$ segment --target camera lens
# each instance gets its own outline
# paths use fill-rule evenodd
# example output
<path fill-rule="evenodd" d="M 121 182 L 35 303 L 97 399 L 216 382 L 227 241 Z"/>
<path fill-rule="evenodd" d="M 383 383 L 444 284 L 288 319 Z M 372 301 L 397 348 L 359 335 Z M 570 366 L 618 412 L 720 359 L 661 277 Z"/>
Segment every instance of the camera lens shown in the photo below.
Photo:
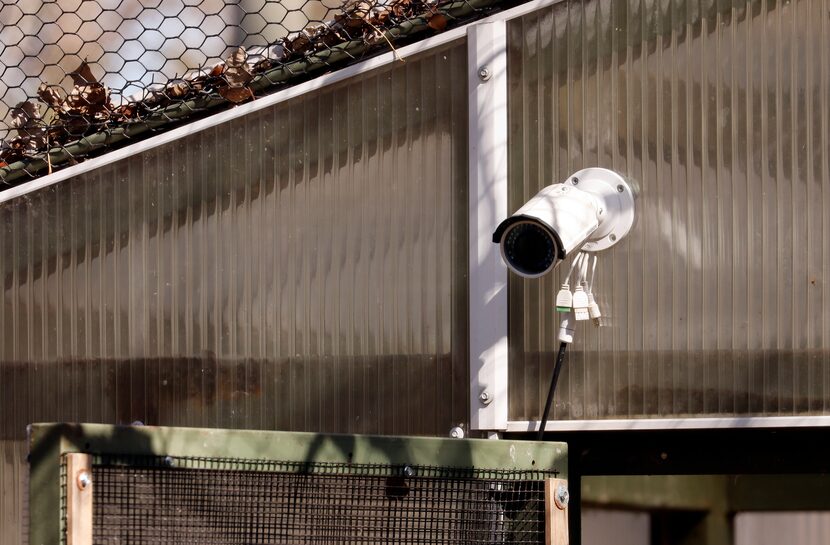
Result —
<path fill-rule="evenodd" d="M 555 263 L 557 254 L 556 250 L 557 244 L 551 233 L 538 224 L 524 221 L 515 224 L 508 229 L 504 236 L 503 250 L 506 261 L 518 272 L 527 276 L 538 276 L 548 271 Z"/>

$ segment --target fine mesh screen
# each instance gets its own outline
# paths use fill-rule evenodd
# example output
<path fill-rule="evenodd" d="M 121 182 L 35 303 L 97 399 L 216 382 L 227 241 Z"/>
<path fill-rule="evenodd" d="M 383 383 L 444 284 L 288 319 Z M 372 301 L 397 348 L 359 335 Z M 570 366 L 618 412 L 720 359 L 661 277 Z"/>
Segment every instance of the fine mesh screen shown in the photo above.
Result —
<path fill-rule="evenodd" d="M 166 458 L 130 462 L 129 466 L 106 459 L 94 467 L 94 544 L 135 544 L 194 543 L 204 544 L 319 543 L 404 543 L 415 544 L 544 543 L 544 479 L 553 473 L 491 470 L 465 470 L 417 466 L 372 466 L 366 465 L 245 462 L 227 470 L 231 464 Z"/>

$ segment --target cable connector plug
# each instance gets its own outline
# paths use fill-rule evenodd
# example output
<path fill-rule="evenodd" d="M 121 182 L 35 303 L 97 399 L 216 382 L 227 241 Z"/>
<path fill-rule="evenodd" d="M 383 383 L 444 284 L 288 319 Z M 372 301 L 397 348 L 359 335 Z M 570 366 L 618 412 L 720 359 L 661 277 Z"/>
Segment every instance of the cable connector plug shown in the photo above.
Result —
<path fill-rule="evenodd" d="M 575 257 L 572 262 L 566 277 L 556 297 L 555 304 L 557 312 L 565 313 L 571 311 L 573 305 L 572 294 L 570 290 L 570 280 L 574 270 L 581 271 L 581 262 L 586 258 L 586 254 L 580 252 Z M 577 285 L 581 279 L 577 279 Z"/>
<path fill-rule="evenodd" d="M 587 293 L 583 289 L 581 285 L 578 285 L 574 291 L 572 299 L 572 305 L 576 321 L 588 320 L 590 318 L 589 311 L 589 301 Z"/>
<path fill-rule="evenodd" d="M 570 312 L 572 308 L 573 297 L 568 284 L 567 283 L 563 283 L 560 290 L 557 294 L 555 304 L 557 312 Z"/>
<path fill-rule="evenodd" d="M 562 343 L 572 343 L 575 330 L 575 325 L 574 314 L 570 312 L 563 314 L 560 324 L 558 335 L 558 340 Z"/>
<path fill-rule="evenodd" d="M 590 318 L 592 319 L 593 323 L 596 327 L 600 327 L 602 324 L 601 319 L 602 315 L 598 305 L 596 302 L 592 293 L 589 293 L 588 296 L 589 305 L 588 309 Z"/>

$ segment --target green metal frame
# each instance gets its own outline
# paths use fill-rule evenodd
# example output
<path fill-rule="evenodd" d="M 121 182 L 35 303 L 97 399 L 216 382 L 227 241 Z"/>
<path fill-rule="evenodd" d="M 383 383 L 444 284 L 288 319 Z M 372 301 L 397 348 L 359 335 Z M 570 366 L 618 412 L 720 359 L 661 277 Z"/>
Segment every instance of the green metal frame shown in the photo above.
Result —
<path fill-rule="evenodd" d="M 35 424 L 29 427 L 30 456 L 30 544 L 35 545 L 58 544 L 61 540 L 63 523 L 61 513 L 61 468 L 63 456 L 68 453 L 85 453 L 93 455 L 168 456 L 175 458 L 212 458 L 229 460 L 222 467 L 232 470 L 237 459 L 240 469 L 247 469 L 246 461 L 268 461 L 433 466 L 464 468 L 556 472 L 559 478 L 567 479 L 567 445 L 563 443 L 513 440 L 446 439 L 442 438 L 335 435 L 309 433 L 140 426 L 132 427 L 95 424 Z"/>

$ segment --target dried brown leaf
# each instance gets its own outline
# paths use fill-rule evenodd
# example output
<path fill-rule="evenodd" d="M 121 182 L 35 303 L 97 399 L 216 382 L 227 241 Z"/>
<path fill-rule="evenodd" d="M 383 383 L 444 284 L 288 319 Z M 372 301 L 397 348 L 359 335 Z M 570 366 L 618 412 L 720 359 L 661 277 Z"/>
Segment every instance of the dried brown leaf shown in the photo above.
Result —
<path fill-rule="evenodd" d="M 323 34 L 327 28 L 325 24 L 311 24 L 304 28 L 302 32 L 311 39 L 315 39 Z"/>
<path fill-rule="evenodd" d="M 11 120 L 10 125 L 15 128 L 22 129 L 32 128 L 36 127 L 41 119 L 40 108 L 38 104 L 28 101 L 23 101 L 16 105 L 9 113 Z"/>
<path fill-rule="evenodd" d="M 303 54 L 308 51 L 311 47 L 311 42 L 308 35 L 301 33 L 298 36 L 291 40 L 288 44 L 291 51 L 298 54 Z"/>
<path fill-rule="evenodd" d="M 138 107 L 135 103 L 130 103 L 123 105 L 116 108 L 115 113 L 126 118 L 132 118 L 136 116 Z"/>
<path fill-rule="evenodd" d="M 90 84 L 98 83 L 98 80 L 94 76 L 89 65 L 86 61 L 83 61 L 77 69 L 69 74 L 73 81 L 73 85 L 78 86 L 84 86 Z"/>
<path fill-rule="evenodd" d="M 267 71 L 275 65 L 275 61 L 271 59 L 266 58 L 260 60 L 254 65 L 253 69 L 253 73 L 259 73 Z"/>
<path fill-rule="evenodd" d="M 348 4 L 345 10 L 349 15 L 353 18 L 365 19 L 369 14 L 372 8 L 372 4 L 364 0 L 358 0 Z"/>
<path fill-rule="evenodd" d="M 190 90 L 190 87 L 187 82 L 182 81 L 178 81 L 168 85 L 165 92 L 168 97 L 177 99 L 186 96 Z"/>
<path fill-rule="evenodd" d="M 437 31 L 442 31 L 446 29 L 448 22 L 446 16 L 441 13 L 433 13 L 428 19 L 428 26 L 433 29 Z"/>
<path fill-rule="evenodd" d="M 220 63 L 212 67 L 212 68 L 209 73 L 209 77 L 210 76 L 216 77 L 221 75 L 225 71 L 225 67 L 224 64 Z"/>
<path fill-rule="evenodd" d="M 41 83 L 37 91 L 38 97 L 47 105 L 57 112 L 61 111 L 62 106 L 66 98 L 66 92 L 61 88 L 57 86 Z"/>
<path fill-rule="evenodd" d="M 385 40 L 385 36 L 382 30 L 376 28 L 370 27 L 364 34 L 364 40 L 367 45 L 374 45 L 380 42 Z"/>
<path fill-rule="evenodd" d="M 364 0 L 355 0 L 344 5 L 343 10 L 343 14 L 338 14 L 334 20 L 335 24 L 341 25 L 348 30 L 361 29 L 365 21 L 369 20 L 372 12 L 372 4 Z"/>
<path fill-rule="evenodd" d="M 41 120 L 40 108 L 38 104 L 28 101 L 23 101 L 15 106 L 9 113 L 11 118 L 10 125 L 17 129 L 19 137 L 9 143 L 11 148 L 26 154 L 36 153 L 38 150 L 46 145 L 46 130 Z"/>
<path fill-rule="evenodd" d="M 238 47 L 226 61 L 226 68 L 223 75 L 225 79 L 230 87 L 243 87 L 253 79 L 253 75 L 249 70 L 246 63 L 247 59 L 247 51 L 242 47 Z"/>
<path fill-rule="evenodd" d="M 254 98 L 252 90 L 247 87 L 235 87 L 227 86 L 219 89 L 220 95 L 227 100 L 234 103 L 240 103 Z"/>
<path fill-rule="evenodd" d="M 225 63 L 227 67 L 231 68 L 232 67 L 236 68 L 243 67 L 247 59 L 247 54 L 246 49 L 240 46 L 227 58 Z"/>
<path fill-rule="evenodd" d="M 390 5 L 390 9 L 393 14 L 398 17 L 405 17 L 411 15 L 411 0 L 396 0 Z"/>
<path fill-rule="evenodd" d="M 79 115 L 94 115 L 104 109 L 109 109 L 109 89 L 98 83 L 89 85 L 75 86 L 64 102 L 64 109 L 68 114 Z"/>
<path fill-rule="evenodd" d="M 272 46 L 269 50 L 269 58 L 281 63 L 284 60 L 288 57 L 290 53 L 287 48 L 283 42 L 278 42 Z"/>
<path fill-rule="evenodd" d="M 372 10 L 371 16 L 369 20 L 370 23 L 376 26 L 380 26 L 384 25 L 388 22 L 391 12 L 386 6 L 380 6 Z"/>

